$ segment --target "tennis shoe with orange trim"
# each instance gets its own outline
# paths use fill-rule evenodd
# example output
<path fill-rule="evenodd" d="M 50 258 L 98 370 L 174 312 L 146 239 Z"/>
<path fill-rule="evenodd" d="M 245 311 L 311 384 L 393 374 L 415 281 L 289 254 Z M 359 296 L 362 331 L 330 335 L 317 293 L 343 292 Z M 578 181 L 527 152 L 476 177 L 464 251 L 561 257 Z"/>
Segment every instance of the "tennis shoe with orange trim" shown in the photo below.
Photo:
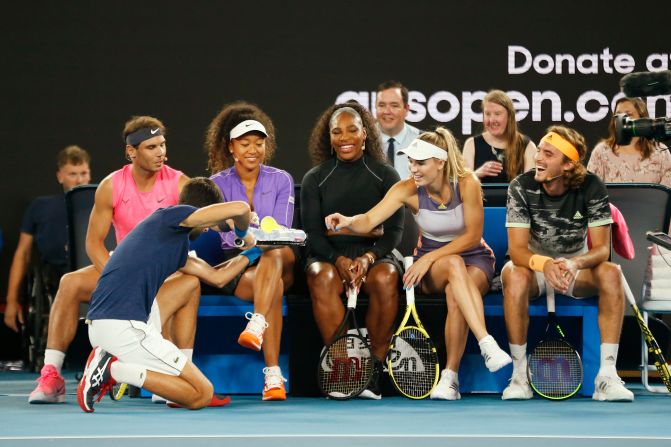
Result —
<path fill-rule="evenodd" d="M 94 403 L 98 402 L 116 382 L 111 375 L 111 365 L 118 359 L 99 347 L 95 347 L 90 354 L 85 369 L 84 374 L 78 386 L 77 393 L 78 402 L 83 411 L 91 413 L 94 411 L 93 407 Z"/>
<path fill-rule="evenodd" d="M 240 335 L 237 342 L 242 346 L 256 351 L 260 351 L 263 343 L 263 335 L 268 325 L 263 314 L 248 312 L 244 315 L 249 321 L 244 331 Z"/>
<path fill-rule="evenodd" d="M 64 378 L 59 373 L 57 369 L 53 365 L 45 364 L 41 370 L 40 376 L 37 380 L 38 384 L 34 390 L 30 394 L 28 400 L 30 404 L 38 404 L 61 403 L 65 402 L 66 391 Z"/>
<path fill-rule="evenodd" d="M 624 386 L 624 382 L 619 377 L 603 376 L 597 376 L 595 379 L 595 390 L 592 396 L 593 400 L 601 401 L 624 402 L 630 402 L 634 400 L 634 394 Z"/>
<path fill-rule="evenodd" d="M 533 392 L 529 384 L 528 377 L 524 371 L 520 372 L 513 371 L 510 383 L 503 391 L 501 398 L 503 400 L 527 400 L 533 398 Z"/>
<path fill-rule="evenodd" d="M 284 383 L 288 380 L 283 377 L 279 367 L 267 367 L 263 369 L 265 378 L 262 400 L 267 401 L 271 401 L 286 400 L 286 391 Z"/>
<path fill-rule="evenodd" d="M 459 390 L 458 374 L 456 372 L 446 369 L 441 372 L 440 380 L 431 392 L 430 399 L 437 400 L 460 400 L 461 396 Z"/>

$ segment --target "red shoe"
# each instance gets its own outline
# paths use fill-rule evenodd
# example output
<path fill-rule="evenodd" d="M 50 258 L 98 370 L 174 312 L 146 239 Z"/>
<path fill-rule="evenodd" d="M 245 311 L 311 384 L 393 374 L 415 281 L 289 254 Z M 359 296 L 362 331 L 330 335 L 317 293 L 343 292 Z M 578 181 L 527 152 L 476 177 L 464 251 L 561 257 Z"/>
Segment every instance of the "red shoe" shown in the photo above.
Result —
<path fill-rule="evenodd" d="M 239 335 L 238 343 L 242 346 L 260 352 L 263 341 L 263 336 L 265 329 L 269 326 L 262 314 L 248 312 L 244 315 L 249 321 L 244 331 Z"/>
<path fill-rule="evenodd" d="M 94 403 L 98 402 L 116 382 L 111 375 L 111 364 L 118 359 L 99 347 L 95 347 L 92 351 L 88 358 L 83 377 L 78 385 L 77 394 L 78 402 L 83 411 L 91 413 L 94 411 L 93 407 Z"/>
<path fill-rule="evenodd" d="M 215 393 L 212 397 L 211 401 L 208 405 L 208 407 L 222 407 L 228 405 L 231 401 L 230 397 L 228 396 L 219 395 Z M 167 401 L 167 406 L 171 408 L 181 408 L 183 407 L 179 404 L 171 401 Z"/>

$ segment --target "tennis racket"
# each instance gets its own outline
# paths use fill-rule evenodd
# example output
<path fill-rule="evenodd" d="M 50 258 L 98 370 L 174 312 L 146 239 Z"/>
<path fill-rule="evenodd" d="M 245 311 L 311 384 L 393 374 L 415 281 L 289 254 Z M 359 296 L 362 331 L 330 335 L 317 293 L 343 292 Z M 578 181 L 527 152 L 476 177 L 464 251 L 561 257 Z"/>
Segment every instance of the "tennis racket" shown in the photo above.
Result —
<path fill-rule="evenodd" d="M 125 393 L 127 388 L 127 384 L 125 383 L 117 383 L 108 389 L 109 397 L 114 401 L 118 401 L 122 398 Z"/>
<path fill-rule="evenodd" d="M 356 321 L 355 311 L 358 292 L 358 288 L 347 288 L 347 311 L 330 344 L 324 348 L 320 357 L 318 369 L 318 383 L 320 390 L 325 396 L 338 400 L 346 400 L 356 397 L 365 390 L 369 383 L 373 372 L 373 361 L 370 346 L 366 338 L 362 333 Z"/>
<path fill-rule="evenodd" d="M 620 268 L 621 277 L 626 297 L 631 306 L 634 313 L 648 349 L 649 355 L 651 355 L 664 385 L 671 393 L 671 371 L 662 351 L 647 325 L 642 315 L 637 306 L 632 292 L 625 277 Z M 643 365 L 643 368 L 647 368 L 647 365 Z"/>
<path fill-rule="evenodd" d="M 434 345 L 428 333 L 424 328 L 419 318 L 415 304 L 414 286 L 406 291 L 406 309 L 405 314 L 399 327 L 392 338 L 387 359 L 387 367 L 394 385 L 399 392 L 410 399 L 423 399 L 429 395 L 439 380 L 439 359 Z M 406 270 L 413 264 L 413 257 L 405 257 L 404 262 Z M 411 315 L 417 325 L 412 325 L 410 321 Z"/>
<path fill-rule="evenodd" d="M 556 320 L 555 311 L 555 294 L 553 289 L 548 285 L 547 293 L 548 323 L 544 337 L 536 346 L 528 358 L 527 374 L 530 385 L 537 394 L 544 398 L 552 400 L 563 400 L 575 395 L 581 387 L 583 380 L 583 367 L 579 353 L 565 340 L 564 333 Z"/>

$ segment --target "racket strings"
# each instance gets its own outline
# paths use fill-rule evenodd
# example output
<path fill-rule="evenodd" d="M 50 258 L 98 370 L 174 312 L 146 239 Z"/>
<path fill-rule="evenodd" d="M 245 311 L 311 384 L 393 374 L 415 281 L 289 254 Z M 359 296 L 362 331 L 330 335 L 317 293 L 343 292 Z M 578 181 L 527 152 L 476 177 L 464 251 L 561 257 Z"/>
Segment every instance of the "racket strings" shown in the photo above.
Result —
<path fill-rule="evenodd" d="M 391 368 L 390 372 L 398 389 L 406 395 L 414 397 L 421 397 L 427 395 L 434 387 L 437 377 L 437 370 L 438 360 L 437 355 L 429 338 L 422 332 L 416 328 L 406 328 L 395 337 L 393 349 L 389 352 Z"/>
<path fill-rule="evenodd" d="M 568 343 L 560 340 L 549 340 L 538 345 L 529 357 L 528 364 L 531 385 L 540 395 L 551 398 L 563 398 L 572 396 L 581 386 L 583 377 L 582 363 L 578 354 Z"/>
<path fill-rule="evenodd" d="M 373 364 L 371 352 L 366 342 L 360 337 L 349 334 L 338 339 L 330 345 L 322 356 L 319 367 L 319 385 L 324 394 L 331 397 L 343 399 L 356 396 L 367 386 L 373 371 Z"/>

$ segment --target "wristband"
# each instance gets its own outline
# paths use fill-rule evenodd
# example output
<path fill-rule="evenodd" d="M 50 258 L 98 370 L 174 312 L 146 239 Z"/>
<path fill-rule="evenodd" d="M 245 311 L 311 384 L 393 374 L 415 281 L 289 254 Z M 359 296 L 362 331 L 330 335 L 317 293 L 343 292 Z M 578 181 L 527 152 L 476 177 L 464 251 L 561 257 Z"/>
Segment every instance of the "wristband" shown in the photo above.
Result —
<path fill-rule="evenodd" d="M 258 247 L 256 246 L 252 248 L 241 252 L 240 255 L 247 257 L 250 266 L 254 264 L 262 254 L 262 250 Z"/>
<path fill-rule="evenodd" d="M 542 273 L 545 263 L 553 259 L 552 258 L 545 256 L 534 254 L 529 260 L 529 267 L 533 270 Z"/>
<path fill-rule="evenodd" d="M 234 224 L 234 231 L 237 237 L 240 238 L 244 238 L 247 234 L 247 229 L 243 230 L 238 229 Z"/>

